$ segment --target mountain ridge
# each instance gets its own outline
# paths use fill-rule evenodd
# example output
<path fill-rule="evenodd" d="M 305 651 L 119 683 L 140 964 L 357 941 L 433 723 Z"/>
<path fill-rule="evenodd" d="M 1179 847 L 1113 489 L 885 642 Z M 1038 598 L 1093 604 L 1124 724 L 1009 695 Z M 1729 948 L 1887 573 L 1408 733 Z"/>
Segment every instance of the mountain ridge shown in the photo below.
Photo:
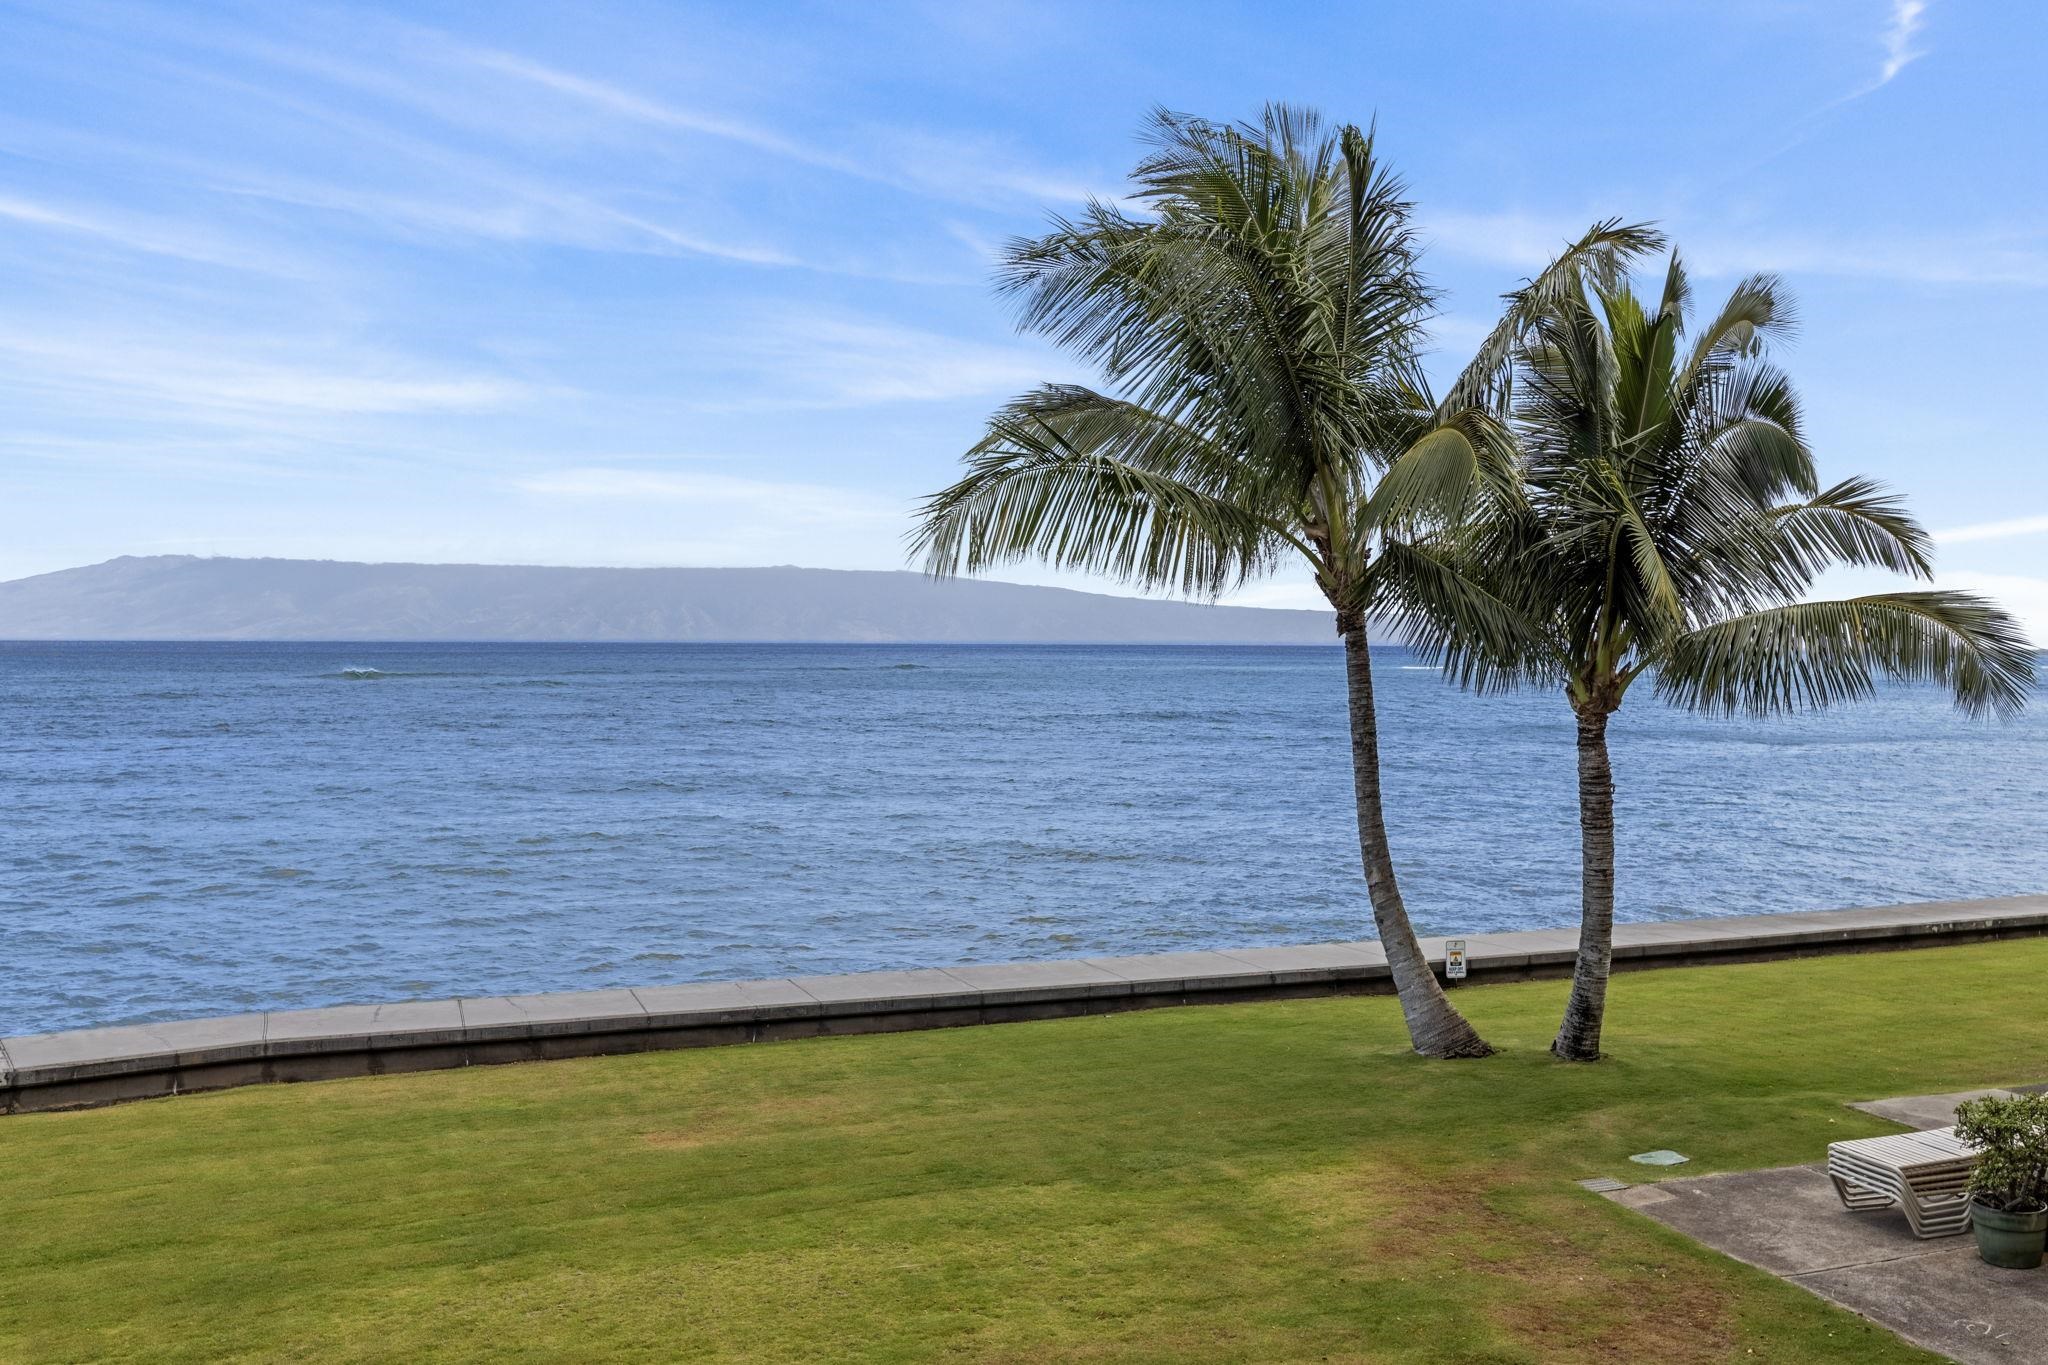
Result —
<path fill-rule="evenodd" d="M 440 564 L 163 555 L 132 556 L 0 582 L 0 640 L 238 640 L 815 643 L 1334 644 L 1337 638 L 1328 612 L 1210 605 L 973 579 L 935 580 L 912 571 L 766 568 L 602 568 L 530 565 Z"/>

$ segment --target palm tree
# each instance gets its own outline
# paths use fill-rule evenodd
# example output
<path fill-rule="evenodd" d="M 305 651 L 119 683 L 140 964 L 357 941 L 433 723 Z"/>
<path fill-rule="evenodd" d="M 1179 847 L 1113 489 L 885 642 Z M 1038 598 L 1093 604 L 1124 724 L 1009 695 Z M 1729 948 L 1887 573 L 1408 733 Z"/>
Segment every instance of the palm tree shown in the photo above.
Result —
<path fill-rule="evenodd" d="M 1432 403 L 1415 360 L 1434 296 L 1419 273 L 1409 207 L 1366 133 L 1350 125 L 1327 134 L 1314 113 L 1272 105 L 1257 125 L 1225 126 L 1158 111 L 1147 130 L 1151 151 L 1134 173 L 1139 213 L 1098 202 L 1042 237 L 1011 242 L 998 282 L 1020 305 L 1022 323 L 1093 361 L 1121 397 L 1074 385 L 1047 385 L 1006 405 L 966 457 L 966 474 L 923 504 L 912 543 L 933 573 L 975 572 L 1026 557 L 1210 598 L 1286 562 L 1306 563 L 1334 610 L 1346 653 L 1357 827 L 1370 900 L 1415 1050 L 1434 1057 L 1486 1056 L 1491 1050 L 1447 999 L 1422 953 L 1399 892 L 1383 819 L 1367 619 L 1397 588 L 1428 596 L 1436 613 L 1484 637 L 1502 629 L 1498 604 L 1463 587 L 1426 545 L 1394 535 L 1477 479 L 1512 475 L 1505 428 L 1473 397 L 1504 364 L 1525 314 L 1503 322 L 1445 403 Z M 1517 298 L 1526 309 L 1645 244 L 1641 231 L 1603 223 Z"/>
<path fill-rule="evenodd" d="M 1563 688 L 1576 717 L 1582 861 L 1582 927 L 1571 995 L 1552 1053 L 1569 1061 L 1598 1058 L 1611 960 L 1614 893 L 1614 788 L 1606 734 L 1631 685 L 1648 674 L 1662 699 L 1696 711 L 1770 714 L 1868 696 L 1878 676 L 1943 683 L 1968 712 L 2017 710 L 2032 684 L 2032 654 L 2011 617 L 1969 593 L 1905 590 L 1840 601 L 1801 601 L 1818 573 L 1832 562 L 1873 566 L 1922 578 L 1931 577 L 1931 540 L 1895 497 L 1865 478 L 1819 488 L 1795 393 L 1786 375 L 1764 357 L 1768 341 L 1789 331 L 1793 313 L 1779 281 L 1759 274 L 1742 282 L 1702 331 L 1690 335 L 1688 279 L 1674 250 L 1654 309 L 1623 283 L 1560 292 L 1536 315 L 1504 381 L 1523 463 L 1522 487 L 1492 498 L 1459 535 L 1466 575 L 1489 585 L 1520 614 L 1527 631 L 1519 648 L 1503 655 L 1445 618 L 1411 620 L 1425 648 L 1466 685 L 1484 689 L 1532 681 Z"/>

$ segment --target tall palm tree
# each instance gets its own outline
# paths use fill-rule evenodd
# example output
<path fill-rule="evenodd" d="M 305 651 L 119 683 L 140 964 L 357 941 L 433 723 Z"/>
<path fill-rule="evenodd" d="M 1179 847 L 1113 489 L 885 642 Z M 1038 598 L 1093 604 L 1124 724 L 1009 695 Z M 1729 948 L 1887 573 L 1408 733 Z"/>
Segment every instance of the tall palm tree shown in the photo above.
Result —
<path fill-rule="evenodd" d="M 1006 405 L 966 457 L 967 473 L 924 503 L 912 543 L 934 573 L 971 572 L 1029 557 L 1160 588 L 1209 597 L 1287 562 L 1306 562 L 1334 610 L 1346 653 L 1357 827 L 1369 896 L 1415 1050 L 1434 1057 L 1486 1056 L 1491 1050 L 1445 996 L 1419 946 L 1398 889 L 1383 816 L 1367 625 L 1369 614 L 1397 588 L 1428 596 L 1436 612 L 1484 636 L 1502 629 L 1498 604 L 1465 588 L 1424 543 L 1401 540 L 1396 529 L 1423 522 L 1473 481 L 1513 474 L 1505 429 L 1475 396 L 1502 367 L 1530 308 L 1646 244 L 1641 231 L 1603 223 L 1527 289 L 1447 400 L 1432 402 L 1415 361 L 1434 296 L 1419 273 L 1409 206 L 1366 133 L 1351 125 L 1327 133 L 1314 113 L 1273 105 L 1258 124 L 1226 126 L 1159 111 L 1147 130 L 1151 151 L 1135 171 L 1137 213 L 1098 202 L 1042 237 L 1011 242 L 998 280 L 1031 328 L 1093 362 L 1121 397 L 1074 385 L 1047 385 Z"/>
<path fill-rule="evenodd" d="M 1528 631 L 1506 656 L 1446 619 L 1410 621 L 1451 674 L 1480 689 L 1531 681 L 1562 688 L 1576 716 L 1582 863 L 1582 926 L 1571 996 L 1551 1051 L 1569 1061 L 1598 1058 L 1611 960 L 1614 895 L 1614 787 L 1606 729 L 1633 684 L 1648 675 L 1662 699 L 1696 711 L 1771 714 L 1870 695 L 1878 676 L 1940 682 L 1968 712 L 2017 710 L 2032 685 L 2032 655 L 2013 619 L 1988 602 L 1961 592 L 1903 590 L 1841 601 L 1802 601 L 1818 573 L 1832 562 L 1873 566 L 1922 578 L 1931 577 L 1931 541 L 1898 499 L 1864 478 L 1820 489 L 1792 384 L 1765 356 L 1768 342 L 1791 329 L 1793 314 L 1780 282 L 1762 274 L 1743 281 L 1704 328 L 1692 335 L 1687 277 L 1675 250 L 1654 307 L 1622 283 L 1558 292 L 1534 319 L 1504 381 L 1524 468 L 1521 488 L 1493 498 L 1460 534 L 1467 576 L 1488 584 L 1517 611 Z"/>

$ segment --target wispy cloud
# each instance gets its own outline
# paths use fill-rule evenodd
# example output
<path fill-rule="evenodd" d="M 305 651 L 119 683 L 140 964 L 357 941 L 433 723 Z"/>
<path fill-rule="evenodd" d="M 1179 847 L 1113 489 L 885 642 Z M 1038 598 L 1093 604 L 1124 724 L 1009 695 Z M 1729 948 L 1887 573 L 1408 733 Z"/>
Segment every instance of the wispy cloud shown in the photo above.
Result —
<path fill-rule="evenodd" d="M 1871 279 L 1930 285 L 2048 287 L 2048 242 L 1987 234 L 1973 237 L 1961 234 L 1934 239 L 1842 236 L 1834 239 L 1763 234 L 1739 237 L 1711 232 L 1683 238 L 1694 266 L 1706 274 L 1727 276 L 1759 271 Z"/>
<path fill-rule="evenodd" d="M 805 565 L 880 568 L 901 568 L 900 543 L 909 518 L 909 503 L 870 491 L 793 479 L 757 478 L 691 469 L 626 467 L 610 464 L 537 472 L 509 481 L 510 500 L 492 524 L 500 535 L 510 529 L 529 545 L 550 537 L 571 548 L 542 554 L 541 562 L 592 562 L 590 546 L 602 546 L 597 562 L 629 564 Z"/>
<path fill-rule="evenodd" d="M 869 129 L 869 144 L 858 156 L 727 116 L 710 114 L 508 52 L 486 49 L 467 49 L 467 58 L 479 67 L 537 86 L 596 110 L 640 125 L 717 138 L 795 163 L 934 198 L 973 203 L 993 194 L 1039 204 L 1049 200 L 1074 203 L 1109 191 L 1082 178 L 1017 163 L 995 142 L 913 128 Z"/>
<path fill-rule="evenodd" d="M 626 210 L 596 195 L 538 178 L 507 173 L 451 174 L 439 184 L 391 188 L 343 184 L 300 177 L 238 170 L 217 172 L 207 183 L 218 192 L 351 216 L 394 236 L 470 237 L 511 243 L 566 246 L 592 251 L 660 256 L 688 256 L 746 265 L 914 285 L 956 285 L 973 281 L 968 273 L 896 265 L 839 251 L 803 252 L 740 236 L 722 236 L 667 219 L 655 210 Z"/>
<path fill-rule="evenodd" d="M 1935 541 L 1942 544 L 1955 544 L 2005 539 L 2048 533 L 2048 515 L 2043 515 L 1978 523 L 1934 531 L 1932 535 Z"/>
<path fill-rule="evenodd" d="M 892 403 L 1007 397 L 1044 382 L 1086 380 L 1086 372 L 1061 355 L 1037 345 L 988 343 L 872 319 L 825 315 L 791 314 L 760 330 L 734 337 L 730 357 L 770 383 L 753 391 L 772 393 L 775 406 L 848 407 Z"/>
<path fill-rule="evenodd" d="M 1496 320 L 1481 314 L 1439 314 L 1430 320 L 1426 327 L 1434 351 L 1459 356 L 1470 354 L 1490 335 Z"/>
<path fill-rule="evenodd" d="M 937 199 L 978 204 L 993 196 L 1036 208 L 1050 203 L 1081 204 L 1092 198 L 1117 200 L 1119 187 L 1093 182 L 1077 174 L 1019 163 L 1001 140 L 926 129 L 899 128 L 870 131 L 875 146 L 885 159 L 889 183 Z"/>
<path fill-rule="evenodd" d="M 1938 576 L 1937 586 L 1976 592 L 1988 597 L 2012 613 L 2035 648 L 2048 649 L 2048 578 L 2023 575 L 1964 572 L 1945 572 Z"/>
<path fill-rule="evenodd" d="M 706 510 L 733 511 L 807 524 L 899 522 L 905 517 L 904 505 L 868 492 L 803 482 L 759 480 L 710 472 L 584 467 L 526 476 L 513 481 L 519 492 L 541 497 L 582 501 L 687 504 Z"/>
<path fill-rule="evenodd" d="M 1681 221 L 1662 223 L 1682 248 L 1693 271 L 1704 276 L 1736 276 L 1760 271 L 1942 285 L 2048 287 L 2048 239 L 1987 232 L 1950 234 L 1937 238 L 1845 234 L 1832 237 L 1755 231 L 1737 232 L 1711 226 L 1690 227 Z M 1577 217 L 1512 210 L 1493 212 L 1436 212 L 1425 215 L 1424 233 L 1434 249 L 1456 257 L 1533 272 L 1549 262 L 1569 242 L 1582 234 L 1598 214 Z"/>
<path fill-rule="evenodd" d="M 1878 39 L 1886 55 L 1876 76 L 1784 123 L 1774 144 L 1761 155 L 1744 159 L 1725 171 L 1716 183 L 1722 188 L 1746 181 L 1754 172 L 1810 141 L 1836 118 L 1837 112 L 1883 88 L 1912 63 L 1927 53 L 1913 44 L 1924 23 L 1924 15 L 1932 0 L 1892 0 L 1887 22 Z"/>
<path fill-rule="evenodd" d="M 452 178 L 436 188 L 394 189 L 332 183 L 302 177 L 226 171 L 211 182 L 222 193 L 350 215 L 387 229 L 515 242 L 551 243 L 595 250 L 692 255 L 751 265 L 787 267 L 810 264 L 773 246 L 741 240 L 722 240 L 611 206 L 585 195 L 512 175 Z"/>
<path fill-rule="evenodd" d="M 1514 210 L 1494 211 L 1447 211 L 1427 211 L 1420 224 L 1423 239 L 1430 249 L 1466 259 L 1533 271 L 1550 261 L 1604 215 L 1591 214 L 1579 219 Z"/>
<path fill-rule="evenodd" d="M 290 260 L 270 247 L 232 241 L 182 225 L 134 215 L 109 214 L 75 206 L 0 194 L 0 220 L 30 228 L 86 238 L 121 250 L 247 271 L 293 275 L 307 272 L 304 263 Z"/>
<path fill-rule="evenodd" d="M 1004 242 L 979 227 L 956 218 L 943 220 L 942 226 L 945 232 L 968 249 L 980 262 L 992 267 L 1002 259 L 1005 248 Z"/>
<path fill-rule="evenodd" d="M 1837 566 L 1828 570 L 1809 592 L 1809 600 L 1823 600 L 1905 590 L 1933 589 L 1977 593 L 2014 615 L 2025 635 L 2036 648 L 2048 649 L 2048 576 L 1941 569 L 1930 583 L 1900 577 L 1869 567 Z"/>
<path fill-rule="evenodd" d="M 1924 55 L 1924 50 L 1914 47 L 1914 41 L 1923 26 L 1929 0 L 1892 0 L 1889 21 L 1882 37 L 1885 59 L 1874 88 L 1887 84 L 1910 64 Z"/>
<path fill-rule="evenodd" d="M 0 328 L 0 355 L 7 358 L 5 386 L 75 403 L 89 411 L 119 411 L 132 418 L 154 408 L 229 417 L 271 413 L 361 415 L 492 410 L 509 406 L 527 394 L 527 386 L 502 377 L 440 370 L 398 357 L 362 351 L 298 359 L 273 358 L 306 350 L 302 342 L 182 336 L 174 340 L 132 336 L 115 331 L 84 331 L 17 325 Z"/>
<path fill-rule="evenodd" d="M 223 46 L 270 64 L 271 75 L 227 74 L 199 65 L 166 63 L 183 85 L 216 87 L 242 111 L 261 107 L 264 121 L 293 129 L 300 143 L 332 152 L 286 168 L 267 158 L 237 159 L 0 116 L 0 146 L 41 159 L 113 167 L 211 194 L 344 216 L 378 235 L 419 242 L 465 238 L 623 254 L 696 257 L 745 265 L 921 285 L 978 283 L 975 272 L 835 237 L 822 247 L 795 248 L 789 222 L 756 223 L 747 205 L 724 202 L 714 182 L 692 179 L 682 194 L 651 189 L 644 147 L 628 162 L 585 154 L 560 162 L 529 126 L 558 107 L 534 100 L 526 84 L 544 74 L 601 117 L 626 118 L 733 141 L 750 149 L 857 174 L 863 164 L 807 151 L 801 144 L 740 122 L 661 105 L 504 54 L 490 54 L 495 65 L 467 69 L 470 51 L 431 31 L 407 29 L 389 71 L 280 44 L 222 40 Z M 261 255 L 205 239 L 40 204 L 40 222 L 200 259 Z M 509 106 L 522 108 L 524 123 L 491 117 Z M 432 115 L 432 124 L 405 120 L 418 112 Z"/>
<path fill-rule="evenodd" d="M 619 208 L 619 196 L 590 174 L 568 177 L 533 167 L 501 149 L 475 150 L 429 135 L 409 133 L 303 92 L 237 83 L 245 98 L 258 98 L 355 145 L 374 145 L 380 153 L 371 170 L 352 175 L 283 173 L 268 169 L 216 166 L 201 174 L 201 184 L 216 191 L 351 214 L 380 226 L 515 241 L 551 242 L 589 249 L 695 255 L 752 265 L 830 268 L 765 243 L 666 221 L 649 210 Z M 327 57 L 312 68 L 331 80 L 354 72 L 353 65 Z M 388 94 L 389 81 L 361 74 L 353 82 L 380 95 Z M 282 60 L 286 49 L 265 48 L 271 61 Z"/>
<path fill-rule="evenodd" d="M 639 123 L 715 137 L 793 161 L 864 178 L 875 178 L 867 167 L 737 119 L 708 114 L 637 94 L 620 86 L 574 74 L 516 54 L 488 49 L 469 49 L 467 55 L 475 65 L 553 91 L 600 110 Z"/>
<path fill-rule="evenodd" d="M 1884 59 L 1875 77 L 1817 108 L 1792 125 L 1792 136 L 1771 155 L 1777 155 L 1808 140 L 1832 112 L 1862 99 L 1889 84 L 1908 66 L 1928 54 L 1914 43 L 1925 24 L 1925 14 L 1932 0 L 1892 0 L 1885 27 L 1879 37 Z"/>

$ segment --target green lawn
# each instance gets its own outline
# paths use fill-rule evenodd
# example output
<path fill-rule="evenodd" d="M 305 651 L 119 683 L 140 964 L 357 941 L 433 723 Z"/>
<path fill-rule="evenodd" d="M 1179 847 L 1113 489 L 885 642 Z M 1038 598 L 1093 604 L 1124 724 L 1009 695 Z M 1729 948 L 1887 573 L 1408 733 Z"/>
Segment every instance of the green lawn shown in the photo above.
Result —
<path fill-rule="evenodd" d="M 33 1360 L 1214 1360 L 1894 1362 L 1934 1359 L 1763 1274 L 1711 1254 L 1570 1183 L 1591 1174 L 1645 1175 L 1626 1155 L 1666 1145 L 1693 1155 L 1683 1174 L 1816 1160 L 1828 1140 L 1889 1130 L 1843 1101 L 2048 1078 L 2048 1009 L 2014 1009 L 2011 982 L 2048 978 L 2048 940 L 1802 962 L 1638 973 L 1615 980 L 1607 1064 L 1567 1068 L 1544 1055 L 1565 983 L 1476 987 L 1458 997 L 1504 1054 L 1482 1063 L 1426 1063 L 1407 1054 L 1391 999 L 1342 999 L 1154 1011 L 1080 1020 L 525 1065 L 233 1092 L 0 1122 L 0 1358 Z"/>

